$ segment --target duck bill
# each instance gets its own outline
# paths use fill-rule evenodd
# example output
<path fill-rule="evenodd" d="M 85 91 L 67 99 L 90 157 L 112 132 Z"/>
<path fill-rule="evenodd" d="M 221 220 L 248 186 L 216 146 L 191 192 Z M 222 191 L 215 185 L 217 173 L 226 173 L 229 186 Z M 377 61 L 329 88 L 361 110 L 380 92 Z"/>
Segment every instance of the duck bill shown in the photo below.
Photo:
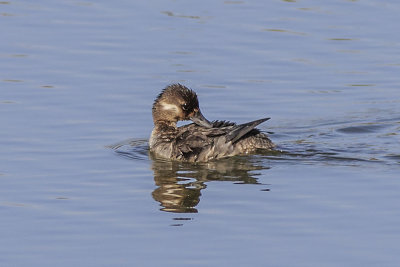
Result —
<path fill-rule="evenodd" d="M 203 116 L 200 110 L 194 114 L 190 119 L 192 121 L 196 124 L 200 126 L 202 126 L 208 128 L 212 128 L 212 124 Z"/>

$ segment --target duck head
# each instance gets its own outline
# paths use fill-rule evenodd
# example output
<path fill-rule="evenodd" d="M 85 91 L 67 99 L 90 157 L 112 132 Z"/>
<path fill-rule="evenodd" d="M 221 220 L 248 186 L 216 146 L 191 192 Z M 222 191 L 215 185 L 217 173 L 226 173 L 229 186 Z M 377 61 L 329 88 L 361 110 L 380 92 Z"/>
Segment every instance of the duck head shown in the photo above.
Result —
<path fill-rule="evenodd" d="M 212 124 L 203 116 L 200 110 L 199 105 L 198 99 L 196 93 L 192 90 L 180 84 L 173 84 L 168 86 L 159 94 L 154 103 L 152 110 L 153 120 L 155 124 L 158 122 L 164 122 L 170 124 L 176 125 L 176 121 L 187 120 L 192 120 L 196 124 L 204 127 L 211 128 Z"/>

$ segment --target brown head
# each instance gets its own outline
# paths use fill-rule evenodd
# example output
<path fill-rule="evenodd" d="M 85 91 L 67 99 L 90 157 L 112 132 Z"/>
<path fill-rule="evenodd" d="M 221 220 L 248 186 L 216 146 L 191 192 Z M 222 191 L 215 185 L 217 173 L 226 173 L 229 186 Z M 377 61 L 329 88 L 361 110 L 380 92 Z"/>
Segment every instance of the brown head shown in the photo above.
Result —
<path fill-rule="evenodd" d="M 177 121 L 184 120 L 191 120 L 198 125 L 210 128 L 212 127 L 211 123 L 203 116 L 200 110 L 199 105 L 198 99 L 196 93 L 190 89 L 180 84 L 173 84 L 166 87 L 158 96 L 155 101 L 153 105 L 152 111 L 153 119 L 154 123 L 159 122 L 165 122 L 169 124 L 176 124 Z"/>

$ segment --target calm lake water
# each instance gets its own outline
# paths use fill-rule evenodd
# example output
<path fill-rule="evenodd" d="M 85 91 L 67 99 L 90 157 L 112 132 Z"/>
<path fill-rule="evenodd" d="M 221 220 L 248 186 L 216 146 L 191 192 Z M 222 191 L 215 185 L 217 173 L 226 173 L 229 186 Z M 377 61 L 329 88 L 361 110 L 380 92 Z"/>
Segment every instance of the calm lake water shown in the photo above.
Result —
<path fill-rule="evenodd" d="M 395 0 L 335 1 L 179 1 L 118 1 L 23 0 L 19 1 L 0 1 L 0 266 L 377 266 L 400 266 L 400 34 L 400 2 Z M 179 81 L 197 91 L 203 114 L 210 120 L 221 119 L 244 122 L 264 117 L 272 118 L 260 126 L 279 147 L 276 153 L 233 158 L 205 164 L 180 164 L 148 156 L 147 141 L 152 129 L 151 104 L 163 86 Z M 109 149 L 111 144 L 117 144 L 118 149 Z"/>

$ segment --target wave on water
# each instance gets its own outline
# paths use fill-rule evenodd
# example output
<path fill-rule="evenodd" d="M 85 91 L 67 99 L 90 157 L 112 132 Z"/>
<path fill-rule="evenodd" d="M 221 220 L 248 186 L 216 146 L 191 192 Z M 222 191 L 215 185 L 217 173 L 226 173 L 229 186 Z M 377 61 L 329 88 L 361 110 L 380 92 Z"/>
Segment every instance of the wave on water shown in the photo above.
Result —
<path fill-rule="evenodd" d="M 274 128 L 274 133 L 270 133 L 271 138 L 277 145 L 277 151 L 258 151 L 253 155 L 245 156 L 257 161 L 266 161 L 263 163 L 267 169 L 274 164 L 296 163 L 297 164 L 322 164 L 327 165 L 364 166 L 367 164 L 374 164 L 397 165 L 400 163 L 400 134 L 400 118 L 386 119 L 372 121 L 322 121 L 312 122 L 307 125 L 303 125 L 300 127 L 278 127 Z M 108 146 L 107 147 L 112 149 L 120 156 L 134 160 L 148 160 L 169 161 L 165 159 L 157 159 L 149 152 L 147 140 L 131 138 Z M 228 162 L 223 165 L 231 164 L 235 165 L 238 162 Z"/>

